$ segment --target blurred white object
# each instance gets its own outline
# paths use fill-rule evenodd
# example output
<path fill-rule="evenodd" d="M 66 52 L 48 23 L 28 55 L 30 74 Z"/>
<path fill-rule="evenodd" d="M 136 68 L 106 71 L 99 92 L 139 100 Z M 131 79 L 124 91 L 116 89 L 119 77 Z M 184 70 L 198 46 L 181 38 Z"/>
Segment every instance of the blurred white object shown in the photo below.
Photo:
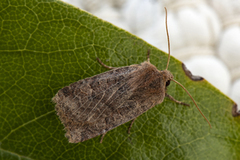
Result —
<path fill-rule="evenodd" d="M 163 8 L 161 7 L 157 1 L 141 0 L 128 0 L 124 6 L 122 12 L 123 16 L 130 28 L 132 33 L 138 33 L 154 24 L 154 22 L 158 21 L 160 17 L 160 13 Z"/>
<path fill-rule="evenodd" d="M 93 14 L 104 20 L 105 20 L 119 27 L 129 31 L 130 29 L 126 23 L 122 18 L 119 11 L 118 11 L 114 8 L 111 6 L 107 4 L 104 5 L 104 6 L 96 11 L 93 12 Z"/>
<path fill-rule="evenodd" d="M 238 0 L 209 0 L 210 2 L 210 3 L 216 11 L 220 17 L 225 27 L 231 25 L 231 24 L 235 24 L 240 22 L 240 1 Z"/>
<path fill-rule="evenodd" d="M 231 73 L 232 79 L 233 80 L 240 78 L 240 25 L 240 1 L 238 0 L 230 0 L 232 1 L 226 0 L 220 0 L 222 1 L 216 0 L 211 0 L 211 3 L 213 7 L 220 16 L 222 20 L 224 28 L 224 31 L 221 36 L 218 47 L 218 53 L 221 59 L 226 63 L 229 68 Z"/>
<path fill-rule="evenodd" d="M 72 5 L 79 8 L 83 9 L 83 6 L 81 5 L 81 1 L 77 0 L 61 0 Z"/>
<path fill-rule="evenodd" d="M 230 96 L 238 105 L 238 109 L 239 111 L 240 103 L 240 79 L 236 80 L 231 88 L 231 91 Z"/>
<path fill-rule="evenodd" d="M 178 7 L 175 4 L 175 7 L 171 9 L 168 9 L 168 24 L 172 54 L 177 58 L 181 60 L 185 60 L 194 55 L 211 55 L 215 54 L 214 45 L 218 39 L 221 27 L 219 20 L 217 16 L 211 8 L 210 8 L 204 3 L 200 1 L 199 4 L 195 3 L 194 4 L 190 3 L 189 6 L 186 2 Z M 165 27 L 165 12 L 159 21 L 159 23 L 148 31 L 148 33 L 144 33 L 139 36 L 144 39 L 146 38 L 148 42 L 156 46 L 165 51 L 167 51 L 167 43 Z M 152 39 L 149 38 L 152 37 Z"/>
<path fill-rule="evenodd" d="M 108 4 L 112 4 L 110 5 L 116 8 L 121 8 L 123 5 L 127 0 L 104 0 L 107 1 Z"/>
<path fill-rule="evenodd" d="M 232 81 L 235 81 L 231 87 L 230 96 L 238 105 L 238 109 L 239 109 L 240 101 L 240 25 L 240 0 L 210 0 L 211 4 L 221 18 L 223 24 L 224 30 L 219 41 L 218 48 L 218 53 L 222 61 L 226 63 L 230 70 Z"/>
<path fill-rule="evenodd" d="M 92 13 L 93 12 L 101 8 L 105 3 L 105 1 L 103 0 L 99 1 L 101 0 L 75 0 L 81 3 L 80 4 L 83 8 L 83 9 Z"/>
<path fill-rule="evenodd" d="M 223 92 L 223 93 L 228 94 L 228 93 L 230 89 L 230 84 L 231 80 L 229 72 L 227 68 L 223 62 L 219 60 L 214 56 L 210 55 L 206 56 L 195 56 L 188 61 L 184 62 L 185 63 L 187 68 L 191 71 L 193 75 L 197 75 L 201 76 L 207 80 L 217 88 Z"/>
<path fill-rule="evenodd" d="M 226 29 L 223 33 L 219 44 L 218 52 L 221 58 L 227 65 L 230 68 L 233 80 L 237 78 L 240 78 L 240 29 L 239 25 L 232 25 Z"/>

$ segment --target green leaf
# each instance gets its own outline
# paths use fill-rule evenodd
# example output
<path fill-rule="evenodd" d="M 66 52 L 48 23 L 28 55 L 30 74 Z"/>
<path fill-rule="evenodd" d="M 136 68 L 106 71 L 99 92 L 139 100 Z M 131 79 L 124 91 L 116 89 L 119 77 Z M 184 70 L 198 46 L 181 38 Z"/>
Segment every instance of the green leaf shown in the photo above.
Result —
<path fill-rule="evenodd" d="M 172 82 L 168 89 L 168 93 L 177 99 L 190 104 L 190 107 L 181 106 L 166 98 L 162 104 L 156 106 L 137 118 L 131 130 L 131 134 L 127 134 L 129 122 L 110 131 L 105 137 L 101 145 L 99 136 L 81 143 L 75 144 L 68 143 L 63 126 L 55 112 L 54 105 L 50 100 L 61 88 L 74 82 L 107 71 L 95 60 L 98 56 L 105 64 L 116 67 L 138 64 L 146 60 L 147 50 L 151 50 L 151 63 L 157 66 L 160 71 L 166 68 L 167 54 L 150 45 L 137 37 L 102 20 L 84 11 L 59 1 L 51 0 L 26 1 L 22 0 L 1 0 L 0 5 L 0 137 L 0 159 L 240 159 L 239 118 L 233 118 L 231 113 L 234 102 L 215 88 L 205 80 L 199 81 L 192 81 L 184 72 L 181 62 L 171 57 L 169 69 L 174 75 L 176 80 L 183 84 L 193 96 L 202 111 L 212 124 L 212 130 L 208 125 L 184 90 L 179 86 Z"/>

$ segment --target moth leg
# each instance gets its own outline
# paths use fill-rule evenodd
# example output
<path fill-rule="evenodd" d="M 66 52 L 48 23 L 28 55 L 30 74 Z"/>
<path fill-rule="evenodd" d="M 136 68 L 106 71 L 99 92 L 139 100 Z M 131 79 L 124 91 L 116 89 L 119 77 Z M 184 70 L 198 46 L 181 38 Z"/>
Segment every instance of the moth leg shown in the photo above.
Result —
<path fill-rule="evenodd" d="M 189 104 L 179 101 L 175 99 L 170 95 L 169 96 L 166 92 L 165 95 L 165 97 L 167 97 L 171 100 L 179 104 L 187 106 L 191 106 Z"/>
<path fill-rule="evenodd" d="M 150 62 L 150 50 L 148 50 L 147 55 L 147 61 Z"/>
<path fill-rule="evenodd" d="M 97 57 L 98 62 L 104 67 L 110 70 L 113 69 L 115 69 L 115 67 L 111 67 L 106 65 L 98 58 Z"/>
<path fill-rule="evenodd" d="M 137 117 L 133 119 L 130 125 L 128 130 L 128 134 L 130 134 L 130 131 L 133 124 Z"/>
<path fill-rule="evenodd" d="M 101 144 L 103 140 L 103 139 L 107 132 L 106 132 L 103 134 L 102 135 L 100 142 Z"/>

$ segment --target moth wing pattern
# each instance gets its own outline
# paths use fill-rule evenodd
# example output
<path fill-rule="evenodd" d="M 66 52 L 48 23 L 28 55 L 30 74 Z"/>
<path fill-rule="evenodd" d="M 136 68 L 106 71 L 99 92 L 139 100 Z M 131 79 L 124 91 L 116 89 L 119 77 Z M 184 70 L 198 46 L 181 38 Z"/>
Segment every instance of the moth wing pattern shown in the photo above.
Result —
<path fill-rule="evenodd" d="M 144 62 L 141 64 L 118 68 L 108 71 L 86 79 L 80 80 L 65 87 L 58 91 L 53 100 L 56 104 L 55 106 L 57 113 L 65 127 L 66 132 L 65 136 L 69 139 L 69 142 L 74 143 L 82 142 L 89 139 L 105 133 L 110 130 L 139 116 L 140 115 L 157 104 L 161 103 L 164 98 L 165 86 L 161 85 L 165 77 L 157 71 L 157 68 L 148 62 Z M 160 79 L 159 76 L 163 76 Z"/>

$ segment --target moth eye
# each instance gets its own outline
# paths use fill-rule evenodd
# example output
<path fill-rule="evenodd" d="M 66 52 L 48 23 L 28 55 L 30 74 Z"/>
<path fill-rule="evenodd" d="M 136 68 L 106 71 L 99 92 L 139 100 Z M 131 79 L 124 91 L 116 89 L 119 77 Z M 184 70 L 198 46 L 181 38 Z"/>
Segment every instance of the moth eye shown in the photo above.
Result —
<path fill-rule="evenodd" d="M 166 83 L 166 87 L 170 85 L 170 81 L 169 79 Z"/>

